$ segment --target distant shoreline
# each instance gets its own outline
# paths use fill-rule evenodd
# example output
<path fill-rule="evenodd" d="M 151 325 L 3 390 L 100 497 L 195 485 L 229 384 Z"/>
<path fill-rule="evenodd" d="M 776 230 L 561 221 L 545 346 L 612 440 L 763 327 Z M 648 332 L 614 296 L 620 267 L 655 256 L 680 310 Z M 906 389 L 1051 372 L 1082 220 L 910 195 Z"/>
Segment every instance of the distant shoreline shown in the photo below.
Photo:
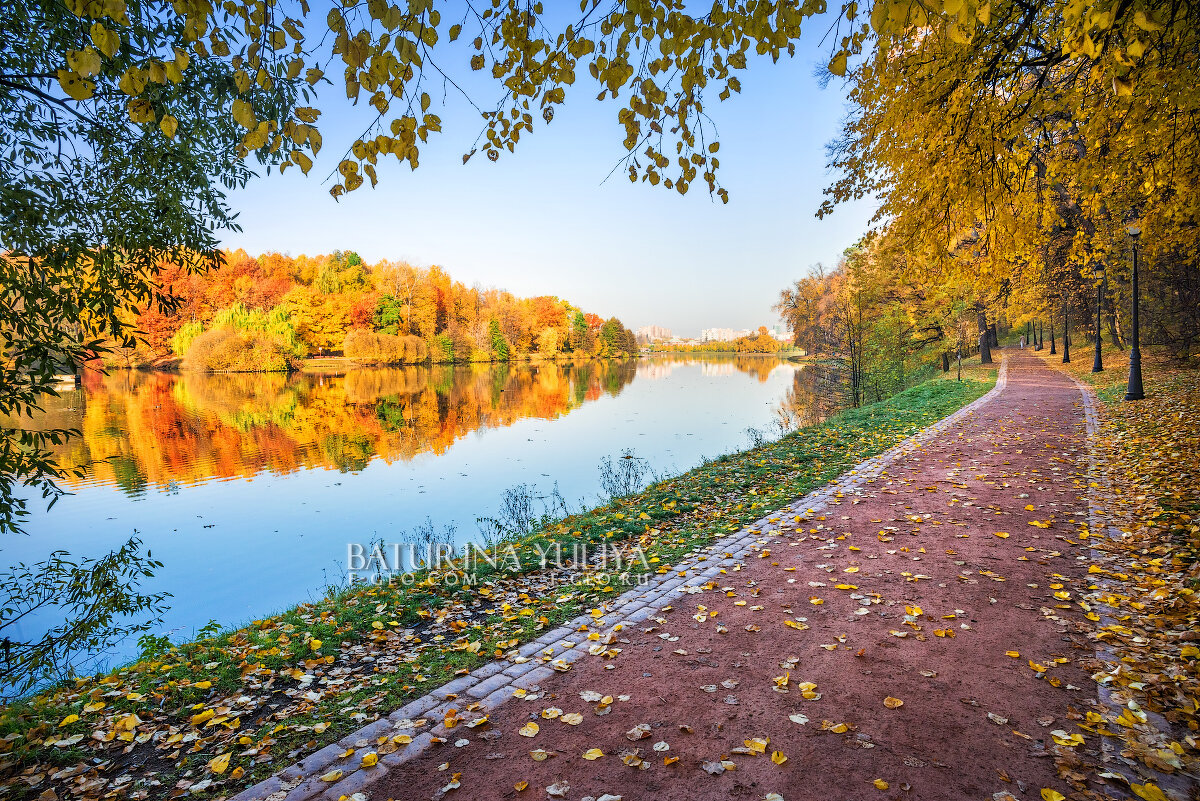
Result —
<path fill-rule="evenodd" d="M 389 364 L 372 364 L 342 356 L 311 357 L 301 360 L 300 366 L 294 370 L 262 370 L 218 371 L 190 369 L 183 366 L 183 360 L 177 357 L 167 358 L 140 365 L 105 365 L 106 369 L 182 374 L 187 373 L 221 374 L 226 373 L 307 373 L 311 374 L 344 372 L 350 370 L 385 368 L 451 366 L 465 366 L 477 364 L 538 364 L 575 365 L 596 362 L 629 361 L 661 355 L 692 356 L 772 356 L 791 361 L 806 361 L 811 357 L 786 351 L 768 352 L 751 352 L 728 350 L 685 351 L 681 350 L 648 350 L 616 357 L 560 355 L 548 358 L 532 354 L 512 358 L 506 361 L 490 360 L 442 362 L 430 360 Z"/>

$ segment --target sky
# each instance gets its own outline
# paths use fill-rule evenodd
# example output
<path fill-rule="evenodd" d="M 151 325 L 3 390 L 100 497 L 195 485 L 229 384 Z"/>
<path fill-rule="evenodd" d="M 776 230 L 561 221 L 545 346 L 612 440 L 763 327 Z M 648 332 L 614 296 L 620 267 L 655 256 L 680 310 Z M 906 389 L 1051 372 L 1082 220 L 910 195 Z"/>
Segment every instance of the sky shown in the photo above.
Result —
<path fill-rule="evenodd" d="M 229 197 L 243 231 L 222 236 L 225 245 L 255 254 L 276 251 L 293 255 L 355 250 L 368 262 L 388 259 L 441 267 L 463 284 L 503 288 L 521 296 L 556 295 L 604 317 L 617 316 L 629 328 L 658 324 L 686 337 L 711 327 L 750 328 L 779 322 L 771 307 L 782 290 L 818 263 L 829 265 L 866 230 L 874 205 L 869 200 L 847 205 L 820 221 L 814 215 L 833 176 L 826 168 L 825 145 L 836 136 L 847 107 L 839 81 L 820 89 L 813 71 L 830 56 L 813 24 L 793 59 L 756 59 L 741 75 L 743 93 L 707 107 L 721 139 L 719 179 L 731 196 L 726 206 L 698 180 L 686 195 L 630 180 L 620 169 L 610 174 L 623 155 L 624 129 L 615 121 L 620 101 L 596 101 L 594 83 L 584 72 L 549 125 L 541 125 L 495 164 L 478 154 L 464 166 L 461 160 L 482 128 L 482 120 L 459 95 L 435 95 L 431 110 L 443 118 L 443 131 L 424 146 L 416 172 L 390 158 L 382 165 L 378 188 L 365 186 L 335 202 L 326 177 L 348 145 L 371 120 L 371 107 L 319 101 L 324 149 L 307 178 L 296 169 L 259 178 Z M 480 80 L 467 88 L 477 102 L 495 97 L 495 88 Z"/>

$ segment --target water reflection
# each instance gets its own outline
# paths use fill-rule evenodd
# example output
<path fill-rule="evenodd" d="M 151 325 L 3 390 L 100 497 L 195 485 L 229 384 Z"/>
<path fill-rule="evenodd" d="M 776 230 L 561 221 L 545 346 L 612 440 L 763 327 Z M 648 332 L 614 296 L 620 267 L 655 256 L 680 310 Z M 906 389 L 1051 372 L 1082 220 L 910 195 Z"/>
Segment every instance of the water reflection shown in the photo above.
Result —
<path fill-rule="evenodd" d="M 461 544 L 479 538 L 478 520 L 497 514 L 506 489 L 524 484 L 545 495 L 556 485 L 573 509 L 596 503 L 601 494 L 597 465 L 630 447 L 658 474 L 678 474 L 705 459 L 747 447 L 750 431 L 774 438 L 773 421 L 784 413 L 793 421 L 822 419 L 834 405 L 821 398 L 821 375 L 777 357 L 662 356 L 625 363 L 548 364 L 356 370 L 345 374 L 229 375 L 131 373 L 89 374 L 82 389 L 51 400 L 39 424 L 82 429 L 56 453 L 63 466 L 84 468 L 84 478 L 65 481 L 74 493 L 50 510 L 34 501 L 26 537 L 6 539 L 0 546 L 9 564 L 42 560 L 53 548 L 96 557 L 137 534 L 164 566 L 146 588 L 173 593 L 164 632 L 192 632 L 213 618 L 232 625 L 291 605 L 345 574 L 348 544 L 431 536 Z M 124 643 L 114 659 L 135 655 L 135 643 Z M 22 634 L 38 635 L 40 621 L 29 619 Z"/>
<path fill-rule="evenodd" d="M 637 361 L 353 369 L 344 373 L 252 374 L 159 373 L 128 371 L 86 373 L 82 388 L 48 400 L 38 425 L 78 428 L 82 434 L 54 450 L 64 469 L 83 468 L 83 478 L 64 478 L 67 488 L 94 484 L 117 487 L 133 498 L 153 489 L 169 492 L 200 482 L 250 477 L 263 472 L 285 475 L 312 467 L 358 473 L 377 457 L 389 464 L 425 453 L 439 454 L 471 432 L 507 426 L 526 418 L 553 420 L 605 395 L 617 396 L 635 379 L 661 382 L 680 369 L 697 368 L 706 379 L 746 374 L 763 384 L 782 361 L 776 358 L 741 354 L 729 357 L 656 355 Z M 827 367 L 811 366 L 794 371 L 793 385 L 775 409 L 775 425 L 783 432 L 818 422 L 843 405 L 837 375 Z"/>
<path fill-rule="evenodd" d="M 779 433 L 785 433 L 820 423 L 839 410 L 848 406 L 847 390 L 842 373 L 838 368 L 827 364 L 811 363 L 794 372 L 792 379 L 792 385 L 775 409 L 775 425 Z"/>
<path fill-rule="evenodd" d="M 176 374 L 117 371 L 109 375 L 88 373 L 82 389 L 48 401 L 43 423 L 78 428 L 83 433 L 55 452 L 63 468 L 85 468 L 84 479 L 64 479 L 65 485 L 93 484 L 114 485 L 135 498 L 151 488 L 167 490 L 212 479 L 244 478 L 266 471 L 281 475 L 313 467 L 359 472 L 375 457 L 390 463 L 425 453 L 439 454 L 472 431 L 507 426 L 523 418 L 554 419 L 605 395 L 618 395 L 638 373 L 634 362 L 597 362 L 578 365 L 482 365 L 359 369 L 340 374 Z"/>

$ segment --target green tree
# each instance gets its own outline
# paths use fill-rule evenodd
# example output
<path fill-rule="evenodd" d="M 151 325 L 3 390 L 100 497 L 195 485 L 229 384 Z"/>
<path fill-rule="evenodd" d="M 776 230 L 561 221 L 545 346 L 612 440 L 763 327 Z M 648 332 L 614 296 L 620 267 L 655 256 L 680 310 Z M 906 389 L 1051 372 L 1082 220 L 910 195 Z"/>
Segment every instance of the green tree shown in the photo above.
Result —
<path fill-rule="evenodd" d="M 494 358 L 498 361 L 502 362 L 506 362 L 510 360 L 510 347 L 502 332 L 498 321 L 494 317 L 489 321 L 488 330 L 488 336 Z"/>
<path fill-rule="evenodd" d="M 576 310 L 572 319 L 569 336 L 569 345 L 571 350 L 577 352 L 586 350 L 586 343 L 588 332 L 588 326 L 584 312 Z"/>

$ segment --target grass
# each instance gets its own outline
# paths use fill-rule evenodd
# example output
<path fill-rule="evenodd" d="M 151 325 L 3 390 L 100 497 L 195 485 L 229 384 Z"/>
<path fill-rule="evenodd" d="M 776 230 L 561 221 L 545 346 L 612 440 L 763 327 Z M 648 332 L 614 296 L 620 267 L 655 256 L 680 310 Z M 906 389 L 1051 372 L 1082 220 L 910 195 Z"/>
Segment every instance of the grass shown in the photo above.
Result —
<path fill-rule="evenodd" d="M 52 786 L 59 799 L 95 796 L 116 790 L 130 798 L 165 798 L 179 785 L 194 795 L 230 795 L 455 677 L 516 647 L 589 608 L 600 609 L 647 570 L 668 573 L 675 562 L 835 478 L 851 466 L 885 450 L 985 393 L 994 384 L 997 368 L 964 363 L 964 381 L 955 381 L 953 372 L 921 384 L 880 403 L 841 412 L 819 424 L 743 452 L 720 457 L 600 507 L 545 523 L 527 536 L 504 543 L 520 563 L 518 570 L 485 566 L 468 574 L 459 566 L 415 573 L 412 585 L 354 586 L 269 618 L 195 642 L 159 648 L 131 666 L 65 684 L 0 710 L 0 769 L 18 798 L 35 798 Z M 629 557 L 637 550 L 646 560 L 630 564 L 628 581 L 575 563 L 562 570 L 540 565 L 541 554 L 559 548 L 568 556 L 576 546 L 604 547 Z"/>

